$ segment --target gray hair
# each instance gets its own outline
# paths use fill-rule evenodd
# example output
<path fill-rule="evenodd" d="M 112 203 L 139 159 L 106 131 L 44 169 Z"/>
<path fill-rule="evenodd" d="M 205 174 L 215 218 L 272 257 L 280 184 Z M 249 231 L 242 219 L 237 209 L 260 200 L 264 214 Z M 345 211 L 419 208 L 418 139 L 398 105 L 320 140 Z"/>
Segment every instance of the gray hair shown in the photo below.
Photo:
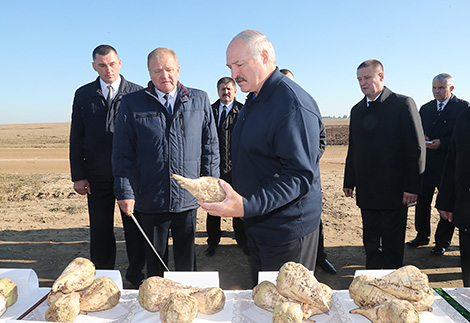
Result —
<path fill-rule="evenodd" d="M 436 81 L 442 83 L 442 82 L 446 82 L 447 86 L 450 87 L 454 85 L 454 81 L 451 75 L 450 75 L 446 73 L 441 73 L 439 74 L 433 78 L 433 82 Z"/>
<path fill-rule="evenodd" d="M 159 58 L 166 55 L 169 55 L 173 57 L 177 65 L 178 65 L 178 59 L 176 53 L 172 50 L 168 48 L 157 48 L 148 54 L 147 61 L 147 66 L 149 66 L 151 60 L 154 59 Z"/>
<path fill-rule="evenodd" d="M 260 61 L 263 50 L 267 50 L 269 57 L 269 61 L 276 65 L 275 51 L 271 42 L 265 35 L 258 31 L 254 30 L 245 30 L 236 35 L 233 39 L 239 39 L 243 41 L 249 45 L 249 49 L 250 53 L 255 60 L 256 61 Z"/>

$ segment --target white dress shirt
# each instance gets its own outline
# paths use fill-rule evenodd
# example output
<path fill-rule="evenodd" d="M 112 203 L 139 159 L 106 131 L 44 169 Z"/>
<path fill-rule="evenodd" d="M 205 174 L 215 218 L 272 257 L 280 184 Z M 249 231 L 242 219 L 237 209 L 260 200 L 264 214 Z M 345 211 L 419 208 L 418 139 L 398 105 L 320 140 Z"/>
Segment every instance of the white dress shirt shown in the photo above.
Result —
<path fill-rule="evenodd" d="M 176 99 L 176 93 L 177 87 L 176 87 L 169 93 L 168 94 L 170 97 L 168 101 L 171 106 L 171 109 L 173 113 Z M 164 97 L 167 93 L 164 93 L 159 90 L 155 87 L 155 90 L 157 94 L 159 101 L 163 104 L 161 105 L 165 106 L 165 101 L 166 101 Z"/>
<path fill-rule="evenodd" d="M 227 104 L 222 104 L 224 103 L 220 102 L 219 111 L 219 115 L 217 123 L 218 124 L 220 123 L 220 119 L 222 115 L 223 111 L 223 106 L 226 106 L 227 108 L 226 116 L 228 116 L 229 113 L 233 106 L 233 102 L 235 101 L 231 101 L 231 102 Z"/>
<path fill-rule="evenodd" d="M 113 95 L 113 99 L 115 97 L 119 89 L 119 88 L 121 81 L 121 77 L 119 76 L 111 85 L 114 91 Z M 104 97 L 107 98 L 108 96 L 109 89 L 108 88 L 108 84 L 106 83 L 100 78 L 100 83 L 102 92 Z"/>

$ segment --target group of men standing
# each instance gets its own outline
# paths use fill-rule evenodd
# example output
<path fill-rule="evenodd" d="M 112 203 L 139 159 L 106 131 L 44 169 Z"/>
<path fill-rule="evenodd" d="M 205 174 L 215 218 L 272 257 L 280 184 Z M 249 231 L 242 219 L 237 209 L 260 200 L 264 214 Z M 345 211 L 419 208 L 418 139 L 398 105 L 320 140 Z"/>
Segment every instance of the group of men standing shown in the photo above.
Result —
<path fill-rule="evenodd" d="M 232 71 L 232 78 L 223 78 L 216 84 L 220 99 L 211 106 L 207 95 L 204 91 L 184 86 L 178 81 L 180 68 L 176 54 L 171 49 L 157 48 L 148 55 L 147 64 L 151 80 L 145 89 L 127 82 L 119 73 L 121 63 L 115 49 L 106 45 L 99 46 L 93 56 L 93 67 L 102 66 L 97 80 L 76 91 L 72 114 L 70 160 L 75 190 L 88 196 L 91 233 L 91 258 L 98 268 L 114 268 L 114 261 L 102 261 L 107 257 L 115 258 L 113 219 L 115 198 L 120 207 L 126 236 L 129 267 L 126 278 L 137 287 L 142 279 L 145 262 L 147 276 L 162 275 L 168 264 L 168 240 L 171 231 L 175 270 L 193 271 L 197 270 L 195 254 L 196 211 L 199 206 L 195 198 L 170 178 L 173 173 L 192 178 L 207 176 L 221 177 L 220 184 L 228 195 L 222 203 L 200 203 L 207 212 L 208 247 L 205 255 L 213 255 L 220 240 L 220 217 L 232 217 L 237 243 L 251 258 L 254 285 L 259 270 L 278 270 L 285 261 L 300 261 L 313 270 L 315 265 L 321 207 L 321 197 L 318 168 L 320 131 L 323 127 L 319 110 L 312 96 L 277 70 L 273 46 L 264 34 L 248 29 L 236 36 L 227 48 L 227 65 Z M 151 248 L 147 245 L 128 216 L 134 216 L 162 259 L 158 259 Z M 100 178 L 97 174 L 106 174 L 107 209 L 100 206 L 104 189 L 94 183 Z M 244 92 L 250 93 L 244 108 L 235 100 L 236 82 Z"/>
<path fill-rule="evenodd" d="M 114 269 L 116 250 L 113 228 L 115 199 L 119 205 L 124 228 L 129 265 L 126 277 L 136 288 L 144 277 L 144 263 L 148 276 L 162 275 L 168 264 L 168 241 L 171 231 L 175 270 L 197 271 L 195 254 L 196 212 L 200 205 L 207 213 L 208 246 L 204 254 L 213 256 L 220 241 L 220 218 L 232 217 L 237 243 L 251 259 L 253 285 L 257 284 L 259 271 L 277 270 L 287 261 L 300 262 L 312 271 L 315 267 L 320 233 L 320 218 L 322 206 L 319 165 L 324 127 L 319 109 L 314 99 L 296 83 L 281 73 L 277 67 L 274 49 L 268 38 L 258 31 L 246 30 L 234 37 L 227 48 L 227 63 L 233 78 L 222 77 L 216 85 L 220 99 L 211 106 L 206 92 L 184 86 L 179 81 L 180 68 L 176 54 L 169 48 L 157 48 L 148 55 L 147 64 L 151 81 L 143 88 L 126 80 L 119 74 L 121 62 L 115 49 L 107 45 L 98 46 L 93 53 L 93 67 L 99 74 L 98 79 L 76 90 L 73 106 L 70 141 L 70 162 L 74 189 L 80 194 L 87 195 L 90 221 L 91 259 L 98 269 Z M 433 129 L 427 130 L 422 116 L 425 134 L 414 101 L 408 97 L 396 94 L 383 86 L 383 66 L 379 61 L 369 60 L 361 64 L 356 72 L 365 98 L 351 110 L 349 146 L 345 169 L 344 194 L 352 197 L 356 188 L 357 203 L 362 213 L 367 268 L 398 268 L 403 264 L 404 242 L 408 204 L 423 200 L 424 207 L 437 186 L 436 181 L 431 181 L 421 195 L 421 179 L 424 171 L 426 146 L 437 153 L 452 145 L 450 138 L 438 137 Z M 191 178 L 203 176 L 220 177 L 219 183 L 226 193 L 226 199 L 218 203 L 205 203 L 197 200 L 171 178 L 172 173 Z M 236 83 L 248 95 L 244 106 L 235 100 Z M 463 103 L 453 96 L 444 100 L 444 110 L 454 105 L 462 107 Z M 148 246 L 130 216 L 139 222 L 155 250 Z M 419 232 L 417 224 L 419 242 L 429 240 L 429 231 Z M 450 115 L 445 127 L 450 128 Z M 446 221 L 453 218 L 447 212 Z M 446 211 L 453 212 L 446 204 Z"/>
<path fill-rule="evenodd" d="M 452 76 L 444 73 L 437 75 L 432 81 L 432 91 L 435 99 L 422 106 L 419 113 L 413 100 L 409 97 L 394 93 L 384 85 L 384 67 L 378 60 L 369 60 L 360 64 L 357 70 L 357 76 L 361 90 L 366 96 L 351 109 L 349 143 L 344 176 L 344 192 L 346 197 L 352 197 L 356 188 L 356 201 L 361 210 L 363 225 L 363 241 L 366 254 L 366 269 L 390 269 L 402 267 L 403 263 L 407 215 L 408 207 L 416 203 L 415 226 L 418 236 L 405 244 L 414 248 L 430 243 L 430 225 L 431 205 L 436 187 L 439 191 L 436 205 L 441 217 L 435 236 L 436 246 L 430 251 L 435 255 L 442 255 L 449 247 L 455 224 L 460 228 L 460 239 L 463 281 L 465 286 L 470 286 L 470 239 L 467 238 L 470 219 L 469 209 L 462 208 L 462 203 L 468 207 L 468 200 L 462 199 L 465 195 L 469 197 L 470 188 L 467 167 L 463 167 L 462 160 L 468 161 L 468 144 L 458 145 L 467 135 L 459 134 L 453 129 L 457 119 L 463 124 L 470 104 L 452 94 L 454 87 Z M 459 221 L 453 221 L 454 209 L 458 217 Z"/>

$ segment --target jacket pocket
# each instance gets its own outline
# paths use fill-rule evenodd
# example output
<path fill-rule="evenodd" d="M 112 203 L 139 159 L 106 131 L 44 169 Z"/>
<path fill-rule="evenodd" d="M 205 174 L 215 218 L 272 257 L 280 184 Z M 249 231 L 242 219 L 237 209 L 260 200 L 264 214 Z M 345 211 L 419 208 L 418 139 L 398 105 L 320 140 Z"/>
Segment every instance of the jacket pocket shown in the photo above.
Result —
<path fill-rule="evenodd" d="M 140 113 L 135 113 L 134 115 L 136 119 L 147 118 L 160 117 L 160 112 L 138 112 Z"/>

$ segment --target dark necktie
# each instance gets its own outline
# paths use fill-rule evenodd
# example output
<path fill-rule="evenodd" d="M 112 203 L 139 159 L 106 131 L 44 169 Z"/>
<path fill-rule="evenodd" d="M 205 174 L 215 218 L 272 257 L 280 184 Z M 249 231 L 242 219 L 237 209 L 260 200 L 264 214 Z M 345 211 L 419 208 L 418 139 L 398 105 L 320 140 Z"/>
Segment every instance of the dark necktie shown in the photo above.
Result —
<path fill-rule="evenodd" d="M 441 102 L 439 102 L 438 107 L 439 105 L 438 111 L 438 115 L 440 115 L 443 109 L 443 105 L 445 105 Z"/>
<path fill-rule="evenodd" d="M 110 85 L 108 85 L 107 88 L 108 88 L 107 105 L 108 109 L 109 109 L 112 103 L 114 95 L 114 90 L 112 86 Z"/>
<path fill-rule="evenodd" d="M 170 102 L 169 103 L 170 96 L 169 94 L 165 94 L 164 96 L 165 102 L 165 106 L 168 111 L 171 116 L 172 114 L 172 110 Z"/>
<path fill-rule="evenodd" d="M 220 119 L 219 124 L 219 128 L 223 126 L 223 124 L 227 116 L 227 105 L 226 107 L 224 104 L 223 109 Z"/>
<path fill-rule="evenodd" d="M 112 133 L 114 132 L 115 120 L 117 113 L 117 112 L 116 108 L 112 105 L 114 94 L 114 90 L 112 86 L 108 84 L 107 89 L 108 87 L 108 92 L 107 99 L 106 103 L 108 111 L 107 112 L 106 125 L 106 129 L 107 131 Z"/>

